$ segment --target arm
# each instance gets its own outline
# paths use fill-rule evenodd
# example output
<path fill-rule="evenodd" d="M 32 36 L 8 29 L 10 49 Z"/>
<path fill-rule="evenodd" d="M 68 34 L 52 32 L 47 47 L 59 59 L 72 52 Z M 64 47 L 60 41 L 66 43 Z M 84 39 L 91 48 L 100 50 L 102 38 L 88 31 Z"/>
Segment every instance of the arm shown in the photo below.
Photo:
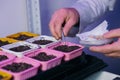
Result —
<path fill-rule="evenodd" d="M 71 32 L 73 33 L 79 29 L 77 28 L 76 30 L 73 26 L 79 22 L 80 24 L 80 26 L 79 31 L 83 31 L 83 30 L 85 27 L 86 26 L 90 24 L 99 18 L 108 10 L 109 6 L 108 4 L 109 4 L 108 2 L 110 1 L 112 4 L 110 5 L 114 5 L 113 4 L 115 1 L 115 0 L 79 0 L 71 7 L 73 8 L 63 8 L 56 11 L 54 13 L 52 16 L 49 24 L 50 30 L 52 34 L 56 39 L 60 39 L 61 37 L 61 28 L 64 27 L 63 30 L 63 31 L 66 37 L 70 31 Z M 112 9 L 112 6 L 110 6 L 110 9 Z M 65 23 L 64 26 L 61 24 Z"/>
<path fill-rule="evenodd" d="M 102 16 L 103 16 L 105 12 L 109 10 L 113 10 L 114 4 L 116 0 L 79 0 L 73 5 L 73 9 L 74 7 L 78 12 L 80 16 L 80 31 L 82 31 L 85 27 L 86 26 L 90 24 L 98 19 Z"/>

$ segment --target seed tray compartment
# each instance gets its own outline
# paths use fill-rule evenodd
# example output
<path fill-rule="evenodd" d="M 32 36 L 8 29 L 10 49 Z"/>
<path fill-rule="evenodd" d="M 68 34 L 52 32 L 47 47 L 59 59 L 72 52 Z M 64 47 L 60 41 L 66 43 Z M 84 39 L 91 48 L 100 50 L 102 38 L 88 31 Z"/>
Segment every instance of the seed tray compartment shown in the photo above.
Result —
<path fill-rule="evenodd" d="M 24 57 L 20 58 L 17 58 L 13 61 L 9 62 L 5 64 L 0 67 L 0 70 L 8 73 L 12 75 L 13 75 L 14 80 L 25 80 L 32 77 L 36 75 L 38 71 L 38 69 L 40 66 L 40 64 L 35 61 L 32 61 L 30 58 Z M 34 67 L 32 67 L 20 72 L 14 72 L 6 70 L 1 67 L 3 67 L 9 64 L 12 64 L 14 62 L 18 63 L 23 62 L 29 64 L 30 64 Z"/>
<path fill-rule="evenodd" d="M 20 32 L 13 34 L 12 34 L 5 37 L 14 39 L 18 40 L 22 41 L 21 40 L 23 41 L 33 37 L 39 36 L 39 34 L 37 34 L 29 32 Z"/>
<path fill-rule="evenodd" d="M 60 65 L 64 55 L 59 52 L 57 52 L 53 50 L 47 49 L 48 48 L 44 49 L 46 48 L 42 48 L 40 49 L 35 51 L 31 53 L 28 53 L 26 56 L 30 58 L 34 61 L 34 60 L 41 64 L 42 65 L 40 69 L 43 71 L 45 71 L 54 67 L 58 65 Z M 31 57 L 35 56 L 41 52 L 44 52 L 48 55 L 52 55 L 56 57 L 52 59 L 51 59 L 47 61 L 41 61 L 31 58 Z"/>
<path fill-rule="evenodd" d="M 6 52 L 0 51 L 0 55 L 4 55 L 8 57 L 8 59 L 1 61 L 0 62 L 0 66 L 2 66 L 2 65 L 12 61 L 17 57 L 11 54 Z"/>
<path fill-rule="evenodd" d="M 81 47 L 77 49 L 70 52 L 64 52 L 56 50 L 54 50 L 60 52 L 65 55 L 64 58 L 65 61 L 68 61 L 77 57 L 81 55 L 84 47 L 81 45 L 69 42 L 64 42 L 61 41 L 57 42 L 46 47 L 53 50 L 55 49 L 53 48 L 63 45 L 72 46 L 76 46 Z"/>
<path fill-rule="evenodd" d="M 56 40 L 54 37 L 51 36 L 46 36 L 46 35 L 37 36 L 39 36 L 26 40 L 28 42 L 39 45 L 40 47 L 45 48 L 47 46 L 58 41 L 58 40 Z M 37 41 L 37 43 L 33 43 L 33 42 Z M 41 40 L 41 43 L 40 43 L 40 40 Z M 47 39 L 48 41 L 46 41 Z M 51 41 L 50 43 L 49 41 Z M 45 41 L 46 41 L 46 42 Z M 38 43 L 39 42 L 39 43 Z"/>
<path fill-rule="evenodd" d="M 32 44 L 24 41 L 20 41 L 18 42 L 7 45 L 1 47 L 2 50 L 9 53 L 13 54 L 19 57 L 21 57 L 26 54 L 30 51 L 33 51 L 41 47 L 38 47 L 38 45 Z M 17 51 L 9 50 L 9 49 L 17 47 L 19 47 L 20 46 L 28 46 L 30 49 L 18 52 Z"/>
<path fill-rule="evenodd" d="M 19 41 L 14 39 L 8 38 L 0 38 L 0 47 L 5 45 L 13 43 Z"/>

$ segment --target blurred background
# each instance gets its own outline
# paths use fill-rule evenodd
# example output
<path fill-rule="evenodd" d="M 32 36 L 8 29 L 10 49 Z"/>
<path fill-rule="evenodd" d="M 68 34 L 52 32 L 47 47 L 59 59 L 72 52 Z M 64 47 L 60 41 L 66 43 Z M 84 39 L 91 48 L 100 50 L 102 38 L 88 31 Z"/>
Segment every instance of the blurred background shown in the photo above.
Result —
<path fill-rule="evenodd" d="M 0 0 L 0 37 L 3 37 L 9 34 L 10 34 L 20 31 L 27 31 L 27 19 L 26 12 L 27 14 L 26 5 L 26 1 L 24 0 Z"/>

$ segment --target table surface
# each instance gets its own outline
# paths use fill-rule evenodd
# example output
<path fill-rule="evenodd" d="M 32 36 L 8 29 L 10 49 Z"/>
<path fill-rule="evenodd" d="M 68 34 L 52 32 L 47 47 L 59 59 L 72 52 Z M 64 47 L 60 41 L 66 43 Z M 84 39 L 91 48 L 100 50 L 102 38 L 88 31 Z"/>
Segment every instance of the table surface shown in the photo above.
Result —
<path fill-rule="evenodd" d="M 105 71 L 100 71 L 98 72 L 97 72 L 91 75 L 85 79 L 83 80 L 112 80 L 117 77 L 120 77 L 120 75 L 115 74 Z"/>

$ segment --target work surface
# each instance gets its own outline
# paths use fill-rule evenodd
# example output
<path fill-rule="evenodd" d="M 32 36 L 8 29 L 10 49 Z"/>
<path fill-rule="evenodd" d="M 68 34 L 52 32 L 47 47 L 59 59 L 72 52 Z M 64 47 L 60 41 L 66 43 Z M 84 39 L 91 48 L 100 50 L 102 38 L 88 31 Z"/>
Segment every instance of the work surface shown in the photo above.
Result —
<path fill-rule="evenodd" d="M 120 75 L 115 74 L 108 72 L 104 71 L 101 71 L 97 72 L 91 75 L 84 79 L 84 80 L 120 80 Z M 119 76 L 119 79 L 118 78 Z M 116 78 L 117 79 L 115 79 L 115 78 Z"/>

